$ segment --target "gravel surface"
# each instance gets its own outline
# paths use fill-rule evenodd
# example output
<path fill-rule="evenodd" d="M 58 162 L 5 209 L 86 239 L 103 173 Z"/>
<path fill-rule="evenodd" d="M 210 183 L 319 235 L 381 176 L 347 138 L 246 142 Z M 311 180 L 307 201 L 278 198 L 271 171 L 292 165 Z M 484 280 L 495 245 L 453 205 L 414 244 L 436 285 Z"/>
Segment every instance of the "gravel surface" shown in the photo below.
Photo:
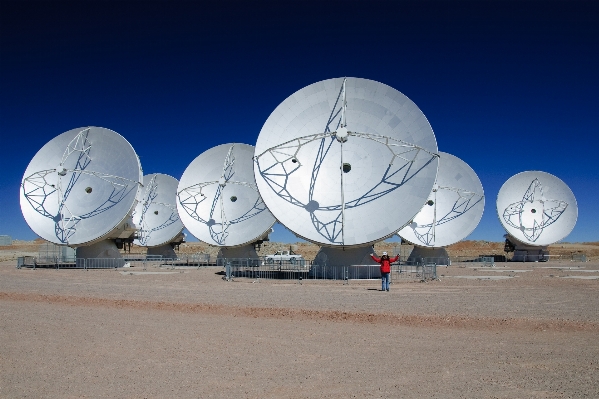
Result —
<path fill-rule="evenodd" d="M 92 270 L 16 269 L 14 260 L 0 263 L 0 398 L 77 398 L 81 397 L 156 398 L 599 398 L 599 262 L 530 264 L 508 263 L 489 269 L 466 264 L 438 268 L 439 282 L 396 281 L 389 293 L 379 291 L 379 280 L 342 281 L 293 281 L 237 278 L 229 282 L 222 280 L 222 268 L 162 270 Z"/>

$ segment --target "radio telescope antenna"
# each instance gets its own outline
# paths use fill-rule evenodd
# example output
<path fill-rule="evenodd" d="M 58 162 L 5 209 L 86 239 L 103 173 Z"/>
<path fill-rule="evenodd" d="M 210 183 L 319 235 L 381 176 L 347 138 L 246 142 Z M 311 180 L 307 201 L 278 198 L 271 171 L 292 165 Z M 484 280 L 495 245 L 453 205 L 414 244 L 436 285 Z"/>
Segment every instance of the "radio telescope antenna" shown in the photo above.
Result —
<path fill-rule="evenodd" d="M 144 186 L 141 199 L 138 203 L 133 214 L 133 221 L 138 228 L 137 239 L 133 242 L 137 245 L 148 247 L 147 253 L 151 255 L 161 255 L 165 258 L 177 258 L 173 247 L 184 242 L 183 225 L 179 217 L 176 204 L 176 199 L 178 180 L 168 175 L 162 174 L 150 174 L 143 177 Z"/>
<path fill-rule="evenodd" d="M 315 243 L 331 247 L 366 246 L 391 236 L 408 223 L 420 209 L 430 193 L 436 178 L 438 157 L 435 136 L 425 116 L 416 105 L 403 94 L 391 87 L 375 81 L 357 78 L 337 78 L 314 83 L 292 94 L 275 109 L 264 124 L 256 143 L 254 172 L 258 188 L 264 201 L 277 220 L 298 236 Z"/>
<path fill-rule="evenodd" d="M 252 157 L 254 153 L 254 147 L 246 144 L 235 143 L 216 146 L 204 152 L 191 162 L 182 176 L 177 189 L 177 207 L 181 220 L 190 233 L 205 243 L 221 247 L 224 257 L 258 257 L 252 245 L 266 238 L 275 222 L 275 218 L 268 210 L 258 192 L 254 178 Z"/>
<path fill-rule="evenodd" d="M 435 258 L 436 264 L 446 264 L 449 260 L 446 250 L 442 247 L 448 246 L 465 238 L 474 230 L 480 221 L 484 210 L 484 193 L 482 185 L 478 177 L 472 168 L 459 158 L 447 153 L 439 152 L 439 169 L 436 182 L 428 199 L 418 214 L 413 218 L 412 222 L 398 232 L 399 236 L 415 245 L 414 249 L 408 258 L 408 261 L 414 261 L 421 258 Z"/>
<path fill-rule="evenodd" d="M 122 248 L 123 243 L 132 242 L 135 228 L 131 220 L 131 213 L 136 204 L 136 196 L 141 185 L 142 173 L 138 157 L 129 143 L 119 134 L 111 130 L 99 127 L 84 127 L 70 130 L 54 138 L 41 148 L 29 163 L 21 182 L 20 199 L 21 208 L 25 219 L 34 232 L 44 239 L 55 244 L 77 247 L 77 257 L 122 257 L 116 247 Z"/>
<path fill-rule="evenodd" d="M 565 183 L 554 175 L 540 171 L 526 171 L 513 176 L 505 182 L 499 191 L 496 204 L 499 220 L 507 233 L 506 238 L 515 248 L 513 260 L 524 260 L 535 261 L 548 259 L 547 246 L 566 237 L 572 230 L 576 224 L 578 212 L 577 203 L 573 193 Z"/>

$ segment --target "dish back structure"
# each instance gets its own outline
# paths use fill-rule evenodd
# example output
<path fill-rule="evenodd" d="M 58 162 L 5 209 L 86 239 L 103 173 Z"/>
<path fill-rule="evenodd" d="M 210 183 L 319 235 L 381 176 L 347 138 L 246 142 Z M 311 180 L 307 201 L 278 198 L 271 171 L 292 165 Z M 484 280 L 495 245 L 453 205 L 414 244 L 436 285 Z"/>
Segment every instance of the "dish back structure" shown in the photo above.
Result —
<path fill-rule="evenodd" d="M 184 226 L 179 217 L 176 204 L 178 180 L 171 176 L 157 173 L 143 176 L 143 187 L 141 200 L 138 203 L 133 214 L 133 223 L 138 226 L 137 239 L 133 242 L 137 245 L 147 247 L 156 247 L 171 243 L 174 240 L 178 242 L 182 241 L 183 237 L 182 232 Z"/>
<path fill-rule="evenodd" d="M 277 220 L 298 236 L 312 242 L 327 246 L 346 246 L 367 245 L 391 236 L 409 222 L 420 209 L 431 192 L 437 172 L 437 145 L 431 126 L 421 110 L 407 97 L 392 87 L 375 81 L 357 78 L 335 78 L 314 83 L 292 94 L 275 109 L 264 124 L 256 143 L 254 172 L 258 188 L 264 201 Z"/>
<path fill-rule="evenodd" d="M 478 177 L 472 168 L 462 160 L 455 156 L 444 152 L 439 152 L 439 167 L 436 182 L 433 189 L 421 210 L 413 219 L 411 223 L 398 232 L 399 236 L 415 245 L 430 248 L 448 246 L 465 238 L 474 230 L 480 221 L 484 210 L 485 199 L 482 185 Z"/>
<path fill-rule="evenodd" d="M 572 230 L 576 224 L 578 213 L 577 203 L 573 193 L 565 183 L 554 175 L 540 171 L 526 171 L 514 175 L 504 183 L 499 191 L 496 202 L 498 218 L 510 237 L 525 245 L 541 247 L 550 245 L 566 237 Z"/>
<path fill-rule="evenodd" d="M 275 220 L 260 197 L 255 183 L 253 171 L 253 161 L 254 147 L 246 144 L 235 143 L 216 146 L 204 152 L 190 163 L 180 180 L 177 191 L 177 208 L 181 219 L 188 231 L 200 240 L 209 244 L 222 247 L 236 247 L 252 243 L 262 238 L 270 232 Z"/>
<path fill-rule="evenodd" d="M 127 140 L 114 131 L 100 127 L 84 127 L 70 130 L 56 137 L 43 146 L 31 160 L 25 172 L 21 183 L 20 202 L 23 215 L 32 230 L 42 238 L 52 243 L 74 247 L 87 246 L 106 239 L 128 239 L 135 233 L 135 227 L 131 221 L 131 213 L 136 205 L 138 192 L 141 186 L 142 174 L 140 162 L 134 150 Z"/>

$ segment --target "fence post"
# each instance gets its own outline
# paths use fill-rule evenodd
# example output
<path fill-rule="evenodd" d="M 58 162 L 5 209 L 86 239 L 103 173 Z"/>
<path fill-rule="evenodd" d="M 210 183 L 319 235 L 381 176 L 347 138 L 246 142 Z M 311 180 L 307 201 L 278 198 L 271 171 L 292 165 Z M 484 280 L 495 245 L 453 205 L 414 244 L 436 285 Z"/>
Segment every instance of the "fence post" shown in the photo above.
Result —
<path fill-rule="evenodd" d="M 231 263 L 229 262 L 227 262 L 225 267 L 226 275 L 226 281 L 230 281 L 231 277 Z"/>

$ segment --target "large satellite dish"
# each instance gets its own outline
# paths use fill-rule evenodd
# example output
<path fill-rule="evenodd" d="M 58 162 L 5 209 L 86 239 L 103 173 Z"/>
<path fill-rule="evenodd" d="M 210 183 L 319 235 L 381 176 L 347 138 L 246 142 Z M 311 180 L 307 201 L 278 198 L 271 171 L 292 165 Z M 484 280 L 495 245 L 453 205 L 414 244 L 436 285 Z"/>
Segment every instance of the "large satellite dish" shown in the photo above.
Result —
<path fill-rule="evenodd" d="M 461 240 L 469 235 L 476 227 L 480 221 L 484 210 L 484 194 L 482 185 L 478 177 L 472 168 L 456 156 L 439 151 L 439 166 L 436 183 L 428 199 L 420 211 L 413 219 L 411 223 L 398 232 L 399 236 L 415 245 L 430 248 L 447 246 Z"/>
<path fill-rule="evenodd" d="M 168 175 L 162 174 L 152 174 L 143 176 L 143 183 L 142 198 L 138 203 L 133 214 L 133 222 L 138 227 L 137 238 L 134 242 L 137 245 L 152 248 L 166 246 L 165 250 L 170 254 L 169 258 L 173 256 L 174 252 L 169 244 L 174 240 L 178 242 L 183 239 L 182 233 L 183 225 L 178 214 L 176 203 L 178 180 Z M 154 254 L 155 251 L 148 249 L 148 252 Z"/>
<path fill-rule="evenodd" d="M 130 144 L 119 134 L 109 129 L 98 127 L 85 127 L 68 131 L 54 138 L 41 148 L 30 162 L 25 172 L 21 183 L 20 198 L 21 209 L 25 219 L 33 231 L 44 239 L 56 244 L 77 247 L 87 245 L 111 238 L 125 239 L 133 235 L 135 229 L 130 222 L 130 215 L 136 204 L 136 198 L 141 185 L 142 173 L 138 157 Z"/>
<path fill-rule="evenodd" d="M 513 176 L 505 182 L 499 191 L 496 204 L 499 220 L 509 235 L 521 243 L 531 246 L 546 246 L 561 240 L 569 234 L 576 224 L 578 212 L 577 203 L 573 193 L 565 183 L 554 175 L 540 171 L 526 171 Z"/>
<path fill-rule="evenodd" d="M 437 172 L 437 147 L 435 137 L 429 122 L 417 106 L 403 94 L 391 87 L 375 81 L 357 78 L 337 78 L 314 83 L 294 93 L 280 104 L 267 119 L 257 139 L 254 171 L 258 188 L 264 201 L 279 222 L 304 239 L 327 246 L 345 246 L 366 245 L 389 237 L 408 223 L 419 211 L 431 192 Z"/>
<path fill-rule="evenodd" d="M 181 219 L 188 231 L 200 240 L 209 244 L 222 247 L 235 247 L 252 243 L 262 238 L 270 232 L 275 220 L 260 197 L 255 183 L 253 171 L 253 162 L 254 146 L 237 143 L 219 145 L 206 151 L 193 160 L 184 172 L 177 189 L 177 208 Z"/>

